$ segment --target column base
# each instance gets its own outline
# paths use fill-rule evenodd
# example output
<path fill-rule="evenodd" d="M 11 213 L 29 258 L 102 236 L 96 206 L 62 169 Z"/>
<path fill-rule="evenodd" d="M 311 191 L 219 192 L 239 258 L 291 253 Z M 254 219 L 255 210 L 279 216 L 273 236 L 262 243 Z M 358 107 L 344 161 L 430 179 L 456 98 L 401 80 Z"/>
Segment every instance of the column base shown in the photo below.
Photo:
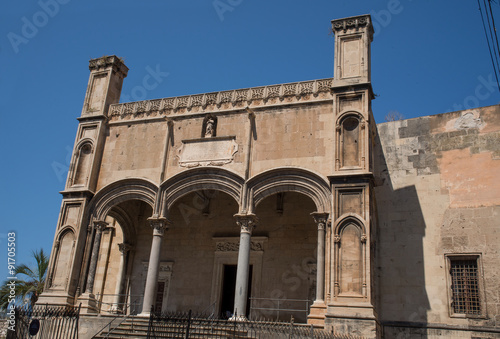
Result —
<path fill-rule="evenodd" d="M 248 321 L 247 317 L 245 316 L 240 315 L 238 316 L 234 316 L 234 315 L 227 320 L 232 321 L 239 321 L 241 322 Z"/>
<path fill-rule="evenodd" d="M 372 304 L 360 302 L 362 303 L 328 304 L 327 308 L 327 312 L 325 316 L 325 329 L 336 334 L 354 335 L 369 339 L 377 338 L 377 325 L 376 316 Z"/>
<path fill-rule="evenodd" d="M 40 296 L 36 303 L 36 306 L 63 307 L 73 307 L 75 303 L 74 302 L 74 297 L 70 295 L 63 291 L 52 291 L 48 290 L 43 292 Z"/>
<path fill-rule="evenodd" d="M 309 315 L 308 315 L 307 319 L 307 323 L 310 324 L 317 326 L 324 327 L 325 323 L 325 315 L 327 310 L 327 306 L 323 300 L 316 300 L 311 306 Z"/>
<path fill-rule="evenodd" d="M 109 313 L 116 314 L 123 314 L 123 310 L 121 309 L 120 309 L 119 305 L 115 304 L 114 305 L 113 304 L 109 310 Z"/>
<path fill-rule="evenodd" d="M 83 314 L 93 314 L 98 313 L 97 301 L 94 294 L 90 293 L 83 293 L 78 299 L 78 303 L 82 304 L 81 305 L 81 310 L 79 311 Z"/>

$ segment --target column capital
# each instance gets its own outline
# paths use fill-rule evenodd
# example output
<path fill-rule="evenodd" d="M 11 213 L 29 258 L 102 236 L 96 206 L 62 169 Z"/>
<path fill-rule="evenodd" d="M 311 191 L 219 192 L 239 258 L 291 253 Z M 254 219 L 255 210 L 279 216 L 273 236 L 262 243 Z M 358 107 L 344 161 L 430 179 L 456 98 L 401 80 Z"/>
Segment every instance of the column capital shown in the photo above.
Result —
<path fill-rule="evenodd" d="M 172 223 L 171 221 L 164 217 L 153 216 L 147 219 L 153 229 L 153 235 L 156 236 L 163 236 L 164 232 L 169 228 Z"/>
<path fill-rule="evenodd" d="M 96 231 L 96 232 L 101 233 L 109 224 L 106 222 L 102 220 L 94 220 L 93 222 L 93 226 Z"/>
<path fill-rule="evenodd" d="M 319 230 L 325 230 L 328 219 L 329 214 L 327 213 L 314 212 L 310 214 L 313 218 L 318 227 Z"/>
<path fill-rule="evenodd" d="M 247 233 L 251 234 L 253 230 L 256 226 L 258 222 L 258 218 L 255 214 L 249 213 L 251 214 L 235 214 L 234 217 L 236 218 L 236 222 L 238 226 L 240 226 L 242 234 L 243 233 Z"/>
<path fill-rule="evenodd" d="M 133 246 L 129 244 L 125 243 L 120 243 L 118 244 L 119 250 L 122 254 L 125 254 L 132 249 Z"/>

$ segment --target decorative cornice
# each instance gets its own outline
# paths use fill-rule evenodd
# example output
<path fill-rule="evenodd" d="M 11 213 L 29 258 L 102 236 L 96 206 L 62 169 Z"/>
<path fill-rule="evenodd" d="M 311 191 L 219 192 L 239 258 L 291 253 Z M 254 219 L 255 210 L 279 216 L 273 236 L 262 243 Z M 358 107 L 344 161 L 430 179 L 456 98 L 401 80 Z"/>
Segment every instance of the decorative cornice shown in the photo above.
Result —
<path fill-rule="evenodd" d="M 123 60 L 115 55 L 105 56 L 98 58 L 89 60 L 89 71 L 97 71 L 105 69 L 112 67 L 114 72 L 119 72 L 122 76 L 124 78 L 127 76 L 129 68 L 123 63 Z"/>
<path fill-rule="evenodd" d="M 361 16 L 357 16 L 335 20 L 331 21 L 332 25 L 333 32 L 337 31 L 342 30 L 345 32 L 349 29 L 368 26 L 371 26 L 371 20 L 370 15 L 359 15 Z"/>
<path fill-rule="evenodd" d="M 323 79 L 258 87 L 200 94 L 142 101 L 117 104 L 110 105 L 109 116 L 112 121 L 141 119 L 147 117 L 187 114 L 191 114 L 243 109 L 247 107 L 262 107 L 283 104 L 310 102 L 332 99 L 331 89 L 332 85 L 332 78 Z"/>

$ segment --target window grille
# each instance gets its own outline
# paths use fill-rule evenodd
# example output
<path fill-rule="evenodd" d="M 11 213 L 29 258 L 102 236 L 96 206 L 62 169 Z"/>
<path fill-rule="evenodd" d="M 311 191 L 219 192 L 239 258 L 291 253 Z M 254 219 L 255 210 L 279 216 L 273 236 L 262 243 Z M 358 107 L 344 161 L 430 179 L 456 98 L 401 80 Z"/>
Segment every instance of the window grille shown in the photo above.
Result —
<path fill-rule="evenodd" d="M 476 315 L 481 315 L 481 310 L 480 295 L 478 277 L 478 264 L 476 259 L 450 258 L 450 266 L 452 298 L 452 309 L 455 314 Z"/>

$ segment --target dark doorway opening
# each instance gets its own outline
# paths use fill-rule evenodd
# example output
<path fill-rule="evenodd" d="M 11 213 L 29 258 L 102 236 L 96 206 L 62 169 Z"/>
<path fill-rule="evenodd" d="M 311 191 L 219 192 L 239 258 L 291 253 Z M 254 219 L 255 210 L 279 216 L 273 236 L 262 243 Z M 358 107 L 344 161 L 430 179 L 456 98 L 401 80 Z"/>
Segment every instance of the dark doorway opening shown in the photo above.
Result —
<path fill-rule="evenodd" d="M 157 282 L 157 292 L 155 298 L 155 305 L 154 309 L 156 313 L 162 313 L 163 297 L 165 289 L 165 282 Z"/>
<path fill-rule="evenodd" d="M 220 316 L 224 319 L 228 319 L 233 315 L 234 307 L 235 290 L 237 269 L 237 265 L 224 265 L 223 272 L 223 277 L 222 286 Z M 251 294 L 252 270 L 253 266 L 250 264 L 249 271 L 247 305 L 246 313 L 248 316 L 250 309 L 250 300 Z"/>

